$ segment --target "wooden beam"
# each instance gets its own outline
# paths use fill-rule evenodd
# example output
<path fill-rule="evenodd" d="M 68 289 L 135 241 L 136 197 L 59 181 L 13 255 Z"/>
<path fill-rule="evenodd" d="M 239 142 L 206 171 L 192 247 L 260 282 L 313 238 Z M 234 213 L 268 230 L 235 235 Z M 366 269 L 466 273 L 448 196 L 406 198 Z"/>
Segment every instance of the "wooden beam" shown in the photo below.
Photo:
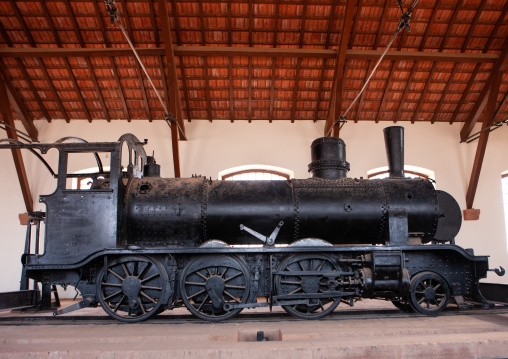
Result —
<path fill-rule="evenodd" d="M 466 196 L 466 209 L 472 209 L 481 171 L 482 166 L 490 131 L 485 131 L 480 134 L 472 171 Z M 485 118 L 483 123 L 482 130 L 492 125 L 494 119 L 498 95 L 502 79 L 502 76 L 494 76 L 494 79 L 490 86 L 486 108 Z"/>
<path fill-rule="evenodd" d="M 0 61 L 0 79 L 2 79 L 6 86 L 8 94 L 12 99 L 11 102 L 12 106 L 17 114 L 25 129 L 30 136 L 31 137 L 36 140 L 38 139 L 38 132 L 36 128 L 33 123 L 33 121 L 29 115 L 23 102 L 12 83 L 8 77 L 4 65 Z"/>
<path fill-rule="evenodd" d="M 324 132 L 325 136 L 328 136 L 331 128 L 333 128 L 332 132 L 332 136 L 337 137 L 339 136 L 339 127 L 334 125 L 334 121 L 338 120 L 341 114 L 343 87 L 343 81 L 345 73 L 346 52 L 353 23 L 353 17 L 356 6 L 356 0 L 347 0 L 346 4 L 345 15 L 337 59 L 336 64 L 334 83 L 332 89 L 332 93 L 335 97 L 335 108 L 332 112 L 331 100 L 328 116 L 326 123 Z"/>
<path fill-rule="evenodd" d="M 27 177 L 22 155 L 20 149 L 11 149 L 16 170 L 18 177 L 27 212 L 33 212 L 33 201 Z M 3 120 L 10 126 L 14 127 L 14 122 L 8 96 L 8 90 L 5 82 L 0 82 L 0 110 Z M 6 127 L 7 136 L 11 139 L 17 140 L 18 138 L 15 130 L 9 127 Z"/>
<path fill-rule="evenodd" d="M 338 54 L 336 50 L 315 49 L 249 47 L 182 46 L 181 46 L 173 46 L 175 56 L 235 56 L 268 57 L 315 58 L 325 58 L 336 59 Z M 0 49 L 0 57 L 81 57 L 132 56 L 132 50 L 128 48 L 11 48 L 5 47 Z M 441 52 L 426 52 L 405 50 L 403 51 L 388 51 L 384 58 L 385 60 L 408 61 L 439 61 L 485 63 L 495 63 L 499 55 L 491 53 L 463 53 Z M 346 59 L 358 59 L 377 60 L 384 50 L 369 50 L 347 49 L 346 54 Z M 140 56 L 158 56 L 165 55 L 165 46 L 155 48 L 135 48 Z"/>
<path fill-rule="evenodd" d="M 166 65 L 168 69 L 167 84 L 166 84 L 171 102 L 168 109 L 170 112 L 176 119 L 179 126 L 179 134 L 181 140 L 186 139 L 184 123 L 182 119 L 181 107 L 180 106 L 180 97 L 174 53 L 172 38 L 166 0 L 158 0 L 158 7 L 162 30 L 162 35 L 164 46 L 164 54 L 166 57 Z"/>
<path fill-rule="evenodd" d="M 489 95 L 498 79 L 501 78 L 504 71 L 508 64 L 508 39 L 506 39 L 504 43 L 504 48 L 503 52 L 494 66 L 490 75 L 480 94 L 479 98 L 476 101 L 472 111 L 470 113 L 460 133 L 461 141 L 465 141 L 469 136 L 480 117 L 487 103 Z"/>
<path fill-rule="evenodd" d="M 185 137 L 184 128 L 184 124 L 182 118 L 182 113 L 177 111 L 179 110 L 178 104 L 180 100 L 178 82 L 174 57 L 172 39 L 170 28 L 169 17 L 166 0 L 158 0 L 158 5 L 159 15 L 162 27 L 162 35 L 165 46 L 166 65 L 168 69 L 168 75 L 166 79 L 166 86 L 168 91 L 169 105 L 168 111 L 173 114 L 177 122 L 173 122 L 171 125 L 172 150 L 173 158 L 174 172 L 175 178 L 180 178 L 180 162 L 179 153 L 178 134 L 180 134 L 180 138 Z M 180 125 L 180 129 L 178 128 L 178 124 Z"/>

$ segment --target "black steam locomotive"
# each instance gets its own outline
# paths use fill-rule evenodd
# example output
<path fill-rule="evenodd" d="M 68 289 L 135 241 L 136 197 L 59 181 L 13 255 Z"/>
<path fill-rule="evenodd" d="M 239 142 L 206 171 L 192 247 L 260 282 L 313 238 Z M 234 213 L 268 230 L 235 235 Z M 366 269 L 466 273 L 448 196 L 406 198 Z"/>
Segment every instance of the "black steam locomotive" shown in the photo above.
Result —
<path fill-rule="evenodd" d="M 160 178 L 160 168 L 152 156 L 146 156 L 142 143 L 130 133 L 111 143 L 94 143 L 57 141 L 53 144 L 7 144 L 2 148 L 27 148 L 38 155 L 55 147 L 60 153 L 56 192 L 39 197 L 48 211 L 33 213 L 31 223 L 38 223 L 34 246 L 29 223 L 25 253 L 22 258 L 25 288 L 29 277 L 42 284 L 42 301 L 51 300 L 51 285 L 73 286 L 81 293 L 82 301 L 55 314 L 99 304 L 111 317 L 128 322 L 142 321 L 167 309 L 184 306 L 194 315 L 204 320 L 219 321 L 236 316 L 243 308 L 281 306 L 289 313 L 299 318 L 316 319 L 332 313 L 341 301 L 352 306 L 359 298 L 378 298 L 391 300 L 400 309 L 436 315 L 452 300 L 461 308 L 467 300 L 487 304 L 479 290 L 479 279 L 487 277 L 488 256 L 475 256 L 472 249 L 463 249 L 453 243 L 462 221 L 460 207 L 449 194 L 435 189 L 429 180 L 403 177 L 403 127 L 390 127 L 384 129 L 390 177 L 379 180 L 346 178 L 349 165 L 345 158 L 345 143 L 339 138 L 319 138 L 312 143 L 311 178 L 282 181 L 215 181 L 199 176 L 183 179 Z M 96 156 L 99 170 L 95 173 L 68 174 L 68 158 L 77 152 Z M 73 189 L 69 184 L 73 178 L 91 178 L 90 189 Z M 39 255 L 39 225 L 45 221 L 44 251 Z M 100 154 L 109 154 L 110 170 L 105 172 Z M 127 169 L 121 166 L 122 157 L 128 157 Z"/>

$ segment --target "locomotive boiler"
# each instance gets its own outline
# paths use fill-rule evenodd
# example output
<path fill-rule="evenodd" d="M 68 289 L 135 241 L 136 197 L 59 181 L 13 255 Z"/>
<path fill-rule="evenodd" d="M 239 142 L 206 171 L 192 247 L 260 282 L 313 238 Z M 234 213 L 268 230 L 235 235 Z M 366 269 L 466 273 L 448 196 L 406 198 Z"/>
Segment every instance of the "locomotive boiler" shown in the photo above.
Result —
<path fill-rule="evenodd" d="M 357 299 L 376 298 L 391 300 L 400 309 L 436 315 L 452 300 L 462 309 L 469 302 L 488 304 L 479 291 L 479 281 L 488 271 L 488 256 L 475 256 L 472 249 L 459 248 L 454 242 L 461 225 L 461 211 L 453 196 L 438 190 L 426 179 L 413 179 L 403 176 L 403 127 L 393 126 L 384 130 L 389 170 L 389 178 L 372 180 L 347 178 L 348 165 L 344 141 L 338 138 L 319 138 L 311 144 L 310 178 L 281 181 L 215 181 L 199 176 L 183 179 L 161 178 L 159 165 L 144 150 L 144 144 L 132 135 L 124 135 L 117 142 L 96 143 L 12 144 L 0 146 L 6 148 L 27 148 L 45 153 L 53 147 L 59 151 L 58 185 L 55 192 L 40 198 L 48 210 L 34 214 L 32 222 L 46 222 L 44 250 L 39 253 L 39 244 L 32 252 L 30 223 L 28 228 L 26 249 L 22 257 L 24 272 L 23 285 L 27 287 L 27 277 L 43 284 L 43 301 L 49 298 L 51 285 L 75 286 L 81 294 L 83 301 L 54 313 L 61 314 L 87 306 L 100 305 L 113 318 L 129 322 L 144 320 L 165 310 L 183 306 L 199 318 L 215 321 L 231 318 L 245 308 L 280 305 L 289 313 L 300 318 L 313 319 L 329 315 L 342 302 L 352 306 Z M 99 170 L 95 173 L 77 174 L 67 172 L 69 156 L 75 153 L 89 153 L 97 158 Z M 69 188 L 69 178 L 92 178 L 90 189 Z M 110 172 L 103 171 L 100 154 L 110 154 Z M 120 164 L 124 146 L 128 151 L 129 162 L 124 173 Z"/>

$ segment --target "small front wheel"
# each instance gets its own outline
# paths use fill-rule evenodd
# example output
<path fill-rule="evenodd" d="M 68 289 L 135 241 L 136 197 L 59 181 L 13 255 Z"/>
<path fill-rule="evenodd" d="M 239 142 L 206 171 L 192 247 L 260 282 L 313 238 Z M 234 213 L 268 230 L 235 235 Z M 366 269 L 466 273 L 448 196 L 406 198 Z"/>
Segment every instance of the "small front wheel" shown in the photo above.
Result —
<path fill-rule="evenodd" d="M 448 285 L 444 279 L 436 273 L 430 272 L 425 272 L 418 274 L 412 278 L 410 286 L 409 303 L 414 310 L 423 314 L 431 316 L 436 316 L 446 307 L 450 299 L 450 291 Z"/>

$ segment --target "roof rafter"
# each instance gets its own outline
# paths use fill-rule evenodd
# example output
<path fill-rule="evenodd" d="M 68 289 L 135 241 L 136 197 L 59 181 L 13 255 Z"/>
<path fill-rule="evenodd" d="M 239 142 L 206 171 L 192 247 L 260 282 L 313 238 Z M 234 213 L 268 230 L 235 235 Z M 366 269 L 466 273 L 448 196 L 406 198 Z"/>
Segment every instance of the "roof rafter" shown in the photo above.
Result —
<path fill-rule="evenodd" d="M 181 57 L 179 62 L 182 81 L 183 90 L 185 97 L 184 102 L 185 100 L 186 108 L 187 120 L 191 123 L 191 116 L 189 100 L 189 91 L 187 85 L 187 81 L 185 75 L 185 62 Z M 181 45 L 182 41 L 181 40 L 180 29 L 181 29 L 179 12 L 176 0 L 172 0 L 171 2 L 173 17 L 175 21 L 175 30 L 177 45 Z M 153 4 L 150 9 L 153 19 L 153 28 L 156 29 L 156 25 L 155 20 L 153 9 Z M 158 31 L 156 31 L 156 46 L 159 46 L 160 39 L 159 41 Z M 163 61 L 161 56 L 161 67 L 163 72 Z M 163 86 L 165 87 L 166 83 L 164 82 Z M 151 0 L 148 4 L 152 4 Z M 166 93 L 168 88 L 165 88 Z"/>
<path fill-rule="evenodd" d="M 346 56 L 346 52 L 353 23 L 353 17 L 356 6 L 356 0 L 347 0 L 346 4 L 345 15 L 339 48 L 336 63 L 335 74 L 332 89 L 332 94 L 335 98 L 334 111 L 331 100 L 329 105 L 328 115 L 324 131 L 326 137 L 333 127 L 332 136 L 337 137 L 339 136 L 339 127 L 334 125 L 335 121 L 339 119 L 341 115 L 341 111 L 343 90 L 343 81 L 345 72 Z"/>
<path fill-rule="evenodd" d="M 19 181 L 27 212 L 33 212 L 34 208 L 33 201 L 27 177 L 22 155 L 20 149 L 11 149 L 13 158 Z M 16 132 L 13 128 L 15 126 L 9 101 L 8 92 L 5 82 L 0 82 L 0 110 L 3 119 L 10 127 L 6 127 L 7 137 L 16 141 L 18 138 Z"/>
<path fill-rule="evenodd" d="M 320 58 L 336 59 L 338 54 L 336 50 L 312 49 L 253 47 L 182 46 L 174 46 L 174 55 L 179 56 L 234 56 L 267 57 Z M 133 50 L 125 48 L 0 48 L 0 57 L 71 57 L 76 56 L 80 57 L 131 56 Z M 498 59 L 499 55 L 492 53 L 472 53 L 438 52 L 402 51 L 387 51 L 384 60 L 409 61 L 438 61 L 459 62 L 492 63 Z M 369 50 L 347 49 L 346 54 L 346 59 L 358 59 L 377 60 L 383 52 L 382 50 Z M 159 56 L 165 54 L 165 47 L 157 48 L 135 48 L 140 56 Z"/>
<path fill-rule="evenodd" d="M 174 174 L 175 178 L 181 178 L 178 137 L 181 139 L 185 137 L 184 128 L 184 123 L 182 119 L 181 109 L 178 105 L 180 101 L 176 69 L 174 58 L 172 41 L 166 0 L 158 0 L 159 15 L 162 28 L 162 35 L 165 46 L 166 63 L 168 70 L 168 76 L 166 79 L 166 87 L 168 91 L 169 106 L 168 111 L 175 115 L 176 121 L 171 124 L 172 153 L 173 157 Z"/>
<path fill-rule="evenodd" d="M 460 133 L 461 141 L 465 141 L 478 121 L 490 97 L 489 93 L 492 92 L 497 83 L 502 77 L 502 73 L 508 65 L 508 38 L 505 41 L 505 49 L 496 63 L 486 83 L 481 92 L 479 97 L 476 101 L 474 106 L 462 128 Z"/>
<path fill-rule="evenodd" d="M 490 131 L 485 131 L 480 134 L 470 179 L 466 196 L 466 209 L 472 209 L 480 175 Z M 492 83 L 489 83 L 489 89 L 485 115 L 482 130 L 488 128 L 494 122 L 497 99 L 501 83 L 501 76 L 494 76 Z M 503 52 L 506 54 L 507 51 Z"/>
<path fill-rule="evenodd" d="M 186 140 L 184 123 L 182 117 L 178 80 L 174 55 L 173 45 L 170 27 L 169 17 L 166 0 L 158 0 L 159 15 L 161 23 L 164 48 L 164 53 L 166 57 L 166 66 L 168 70 L 168 75 L 166 78 L 166 86 L 168 90 L 170 100 L 169 109 L 168 109 L 174 116 L 178 124 L 179 140 Z M 178 170 L 176 168 L 177 164 L 174 160 L 175 169 L 175 177 L 180 177 L 179 171 L 180 173 L 179 158 L 178 161 Z M 179 176 L 176 176 L 177 171 Z M 175 151 L 175 144 L 173 148 Z"/>
<path fill-rule="evenodd" d="M 7 88 L 7 92 L 9 96 L 11 104 L 17 114 L 19 119 L 22 123 L 30 137 L 36 140 L 38 139 L 38 132 L 31 119 L 22 101 L 8 77 L 4 66 L 0 61 L 0 79 L 4 79 L 3 80 Z"/>

